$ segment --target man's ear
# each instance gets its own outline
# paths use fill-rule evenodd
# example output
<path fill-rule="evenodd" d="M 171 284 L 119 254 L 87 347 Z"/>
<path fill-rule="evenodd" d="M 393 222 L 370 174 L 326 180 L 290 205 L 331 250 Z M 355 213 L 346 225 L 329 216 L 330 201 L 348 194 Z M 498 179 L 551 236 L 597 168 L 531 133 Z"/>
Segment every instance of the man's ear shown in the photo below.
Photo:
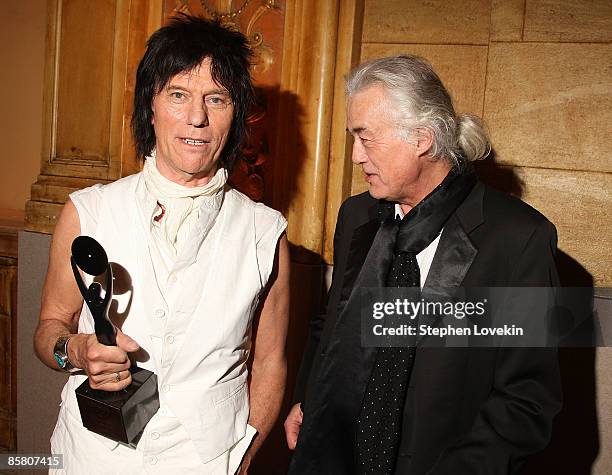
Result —
<path fill-rule="evenodd" d="M 150 119 L 151 125 L 154 125 L 154 119 L 155 115 L 154 102 L 156 96 L 155 94 L 151 100 L 150 106 L 151 112 L 151 121 Z"/>
<path fill-rule="evenodd" d="M 416 150 L 419 157 L 428 153 L 432 147 L 433 143 L 433 132 L 428 128 L 424 127 L 416 129 L 416 139 L 417 137 Z"/>

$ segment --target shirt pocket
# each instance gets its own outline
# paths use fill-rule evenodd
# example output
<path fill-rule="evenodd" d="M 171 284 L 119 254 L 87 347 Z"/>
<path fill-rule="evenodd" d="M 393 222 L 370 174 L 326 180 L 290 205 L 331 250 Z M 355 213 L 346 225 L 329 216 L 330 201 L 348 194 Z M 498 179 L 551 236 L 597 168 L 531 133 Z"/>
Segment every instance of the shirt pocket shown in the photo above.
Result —
<path fill-rule="evenodd" d="M 248 387 L 246 378 L 239 378 L 221 384 L 204 393 L 198 411 L 198 418 L 199 426 L 191 437 L 204 464 L 227 451 L 245 436 L 249 412 Z"/>

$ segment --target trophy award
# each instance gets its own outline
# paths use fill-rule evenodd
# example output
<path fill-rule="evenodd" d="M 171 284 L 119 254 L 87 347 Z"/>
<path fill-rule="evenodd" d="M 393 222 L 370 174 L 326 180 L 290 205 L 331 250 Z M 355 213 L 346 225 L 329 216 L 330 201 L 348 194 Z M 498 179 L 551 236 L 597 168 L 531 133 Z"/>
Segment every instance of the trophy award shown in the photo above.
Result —
<path fill-rule="evenodd" d="M 146 425 L 159 408 L 159 401 L 156 375 L 148 370 L 132 366 L 130 370 L 132 378 L 131 385 L 120 391 L 106 391 L 91 389 L 88 378 L 75 390 L 83 424 L 88 430 L 129 446 L 135 447 Z M 80 291 L 94 319 L 96 336 L 99 343 L 109 346 L 116 346 L 116 329 L 108 317 L 108 311 L 113 293 L 113 275 L 105 250 L 95 239 L 87 236 L 79 236 L 72 243 L 71 266 Z M 85 286 L 78 269 L 91 276 L 104 277 L 106 291 L 103 298 L 101 283 L 94 281 L 89 287 Z"/>

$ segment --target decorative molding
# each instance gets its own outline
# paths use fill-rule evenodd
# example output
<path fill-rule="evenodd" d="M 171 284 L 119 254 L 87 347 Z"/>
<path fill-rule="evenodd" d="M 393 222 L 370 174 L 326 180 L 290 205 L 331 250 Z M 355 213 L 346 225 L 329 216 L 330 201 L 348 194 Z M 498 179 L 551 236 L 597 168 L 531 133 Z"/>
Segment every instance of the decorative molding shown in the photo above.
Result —
<path fill-rule="evenodd" d="M 189 6 L 189 0 L 175 0 L 175 6 L 173 10 L 171 11 L 174 13 L 179 13 L 192 14 L 192 13 Z"/>
<path fill-rule="evenodd" d="M 207 14 L 214 19 L 218 19 L 222 21 L 232 21 L 243 13 L 245 9 L 248 5 L 250 0 L 242 0 L 242 6 L 236 9 L 232 9 L 232 1 L 229 2 L 230 6 L 228 10 L 224 12 L 220 12 L 210 6 L 207 0 L 199 0 L 202 7 Z"/>
<path fill-rule="evenodd" d="M 119 0 L 106 5 L 105 11 L 95 2 L 68 2 L 64 0 L 50 0 L 48 4 L 48 21 L 43 109 L 43 141 L 40 176 L 32 186 L 30 199 L 26 204 L 25 230 L 51 234 L 62 207 L 69 193 L 95 183 L 107 183 L 139 170 L 140 166 L 135 157 L 130 130 L 135 70 L 144 51 L 144 47 L 150 28 L 161 25 L 161 0 Z M 97 49 L 83 43 L 83 36 L 91 35 L 95 42 L 106 45 L 107 56 L 101 57 Z M 99 12 L 96 29 L 91 30 L 90 21 L 93 13 Z M 75 57 L 87 66 L 74 72 Z M 92 102 L 106 112 L 99 114 L 89 106 Z M 83 86 L 83 74 L 87 77 L 87 86 Z M 72 96 L 73 89 L 79 91 Z"/>
<path fill-rule="evenodd" d="M 264 42 L 264 36 L 262 32 L 255 30 L 256 23 L 267 13 L 275 9 L 280 9 L 276 0 L 261 0 L 261 4 L 252 15 L 248 22 L 245 33 L 255 54 L 259 59 L 258 63 L 253 67 L 256 72 L 263 73 L 269 69 L 274 61 L 274 51 L 271 46 Z"/>
<path fill-rule="evenodd" d="M 55 23 L 48 37 L 49 70 L 46 79 L 46 100 L 51 106 L 51 110 L 47 110 L 45 137 L 43 152 L 42 175 L 95 177 L 101 180 L 111 181 L 120 177 L 120 170 L 116 158 L 121 148 L 121 113 L 125 83 L 125 67 L 127 48 L 127 34 L 130 6 L 130 0 L 120 0 L 105 7 L 84 3 L 69 3 L 62 0 L 56 0 L 51 3 L 50 23 Z M 99 15 L 96 28 L 84 27 L 79 17 L 89 17 L 94 10 Z M 86 39 L 97 45 L 86 50 L 82 44 L 84 33 Z"/>

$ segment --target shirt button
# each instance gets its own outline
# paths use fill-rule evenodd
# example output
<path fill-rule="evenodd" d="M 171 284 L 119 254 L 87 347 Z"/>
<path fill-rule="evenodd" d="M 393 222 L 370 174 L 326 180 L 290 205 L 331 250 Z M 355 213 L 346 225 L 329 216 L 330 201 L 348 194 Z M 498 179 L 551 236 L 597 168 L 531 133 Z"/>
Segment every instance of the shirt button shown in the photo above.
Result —
<path fill-rule="evenodd" d="M 171 388 L 170 385 L 166 384 L 162 386 L 162 391 L 167 393 L 168 392 L 169 392 Z"/>
<path fill-rule="evenodd" d="M 150 459 L 150 464 L 153 465 L 157 464 L 158 460 L 157 457 L 153 456 Z"/>
<path fill-rule="evenodd" d="M 167 335 L 166 338 L 166 342 L 169 344 L 173 344 L 175 340 L 174 336 L 172 335 Z"/>
<path fill-rule="evenodd" d="M 165 310 L 160 308 L 155 310 L 155 316 L 159 318 L 161 318 L 165 317 L 166 314 Z"/>
<path fill-rule="evenodd" d="M 152 432 L 150 435 L 151 439 L 155 440 L 159 439 L 160 435 L 160 433 L 158 432 Z"/>
<path fill-rule="evenodd" d="M 167 408 L 160 408 L 159 410 L 159 414 L 162 416 L 167 416 L 168 414 L 167 410 L 165 409 Z"/>

